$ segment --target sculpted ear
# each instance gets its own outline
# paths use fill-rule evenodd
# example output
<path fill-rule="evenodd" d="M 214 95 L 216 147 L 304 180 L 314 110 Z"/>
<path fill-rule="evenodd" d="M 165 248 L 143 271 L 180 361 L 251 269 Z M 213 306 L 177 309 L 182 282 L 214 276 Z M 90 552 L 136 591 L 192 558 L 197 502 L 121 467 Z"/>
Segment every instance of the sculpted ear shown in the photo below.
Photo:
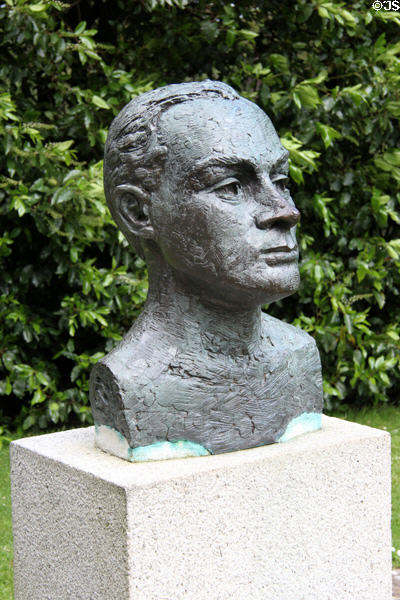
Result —
<path fill-rule="evenodd" d="M 149 218 L 148 211 L 148 206 L 149 196 L 143 190 L 136 186 L 129 184 L 124 184 L 117 186 L 115 193 L 115 201 L 116 215 L 118 218 L 118 223 L 121 229 L 128 239 L 131 235 L 135 237 L 153 239 L 154 231 Z"/>

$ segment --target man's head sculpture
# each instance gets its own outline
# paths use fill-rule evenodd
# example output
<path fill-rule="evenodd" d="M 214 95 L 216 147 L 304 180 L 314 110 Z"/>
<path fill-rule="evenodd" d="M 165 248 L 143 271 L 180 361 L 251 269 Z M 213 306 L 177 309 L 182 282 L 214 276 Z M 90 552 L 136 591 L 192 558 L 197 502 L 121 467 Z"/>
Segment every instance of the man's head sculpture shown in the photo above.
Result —
<path fill-rule="evenodd" d="M 126 105 L 111 125 L 105 149 L 104 170 L 105 195 L 113 217 L 130 244 L 148 262 L 149 294 L 142 314 L 117 347 L 94 367 L 91 377 L 91 401 L 96 428 L 96 443 L 102 449 L 132 461 L 227 452 L 280 441 L 320 427 L 322 400 L 319 356 L 313 339 L 304 332 L 261 312 L 261 306 L 294 293 L 299 285 L 298 254 L 295 232 L 299 214 L 287 189 L 288 157 L 270 120 L 258 106 L 239 96 L 231 87 L 219 82 L 206 81 L 167 86 L 141 95 Z"/>

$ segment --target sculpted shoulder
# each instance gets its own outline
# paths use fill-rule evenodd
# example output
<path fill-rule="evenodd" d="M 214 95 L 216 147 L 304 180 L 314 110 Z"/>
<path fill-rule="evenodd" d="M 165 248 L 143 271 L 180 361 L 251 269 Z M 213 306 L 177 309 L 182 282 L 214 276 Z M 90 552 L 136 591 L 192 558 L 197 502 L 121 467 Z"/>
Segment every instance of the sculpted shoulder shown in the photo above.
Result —
<path fill-rule="evenodd" d="M 127 385 L 131 386 L 133 381 L 137 381 L 138 384 L 144 385 L 161 374 L 168 366 L 170 361 L 176 353 L 176 340 L 170 339 L 161 332 L 150 328 L 143 329 L 139 326 L 131 329 L 117 345 L 112 351 L 99 361 L 99 364 L 108 369 L 118 381 L 120 386 L 123 388 Z"/>
<path fill-rule="evenodd" d="M 160 331 L 155 331 L 150 328 L 143 328 L 139 321 L 138 326 L 134 326 L 114 348 L 93 367 L 90 378 L 90 398 L 94 419 L 97 425 L 108 425 L 120 432 L 128 439 L 131 418 L 127 411 L 128 406 L 135 405 L 139 397 L 143 406 L 150 405 L 154 402 L 153 391 L 153 382 L 158 379 L 167 371 L 170 362 L 176 352 L 168 337 L 160 335 Z"/>
<path fill-rule="evenodd" d="M 314 348 L 316 352 L 318 352 L 314 338 L 303 330 L 290 324 L 280 320 L 265 313 L 263 313 L 263 334 L 266 335 L 274 346 L 282 348 L 286 346 L 290 346 L 294 350 L 308 345 Z"/>

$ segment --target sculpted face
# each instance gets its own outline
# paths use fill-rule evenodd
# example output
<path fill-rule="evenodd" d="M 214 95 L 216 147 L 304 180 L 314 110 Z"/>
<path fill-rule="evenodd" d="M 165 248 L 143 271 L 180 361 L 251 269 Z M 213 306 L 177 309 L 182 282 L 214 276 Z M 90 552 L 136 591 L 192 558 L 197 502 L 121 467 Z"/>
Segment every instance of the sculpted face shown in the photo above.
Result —
<path fill-rule="evenodd" d="M 160 123 L 162 141 L 169 149 L 160 189 L 153 193 L 150 204 L 150 217 L 154 230 L 154 237 L 165 259 L 182 281 L 193 288 L 204 290 L 211 299 L 219 302 L 243 305 L 253 305 L 271 302 L 292 294 L 299 285 L 298 254 L 295 231 L 299 216 L 286 185 L 288 180 L 287 152 L 282 146 L 270 120 L 258 106 L 244 100 L 234 102 L 222 99 L 201 99 L 174 106 L 163 114 Z"/>

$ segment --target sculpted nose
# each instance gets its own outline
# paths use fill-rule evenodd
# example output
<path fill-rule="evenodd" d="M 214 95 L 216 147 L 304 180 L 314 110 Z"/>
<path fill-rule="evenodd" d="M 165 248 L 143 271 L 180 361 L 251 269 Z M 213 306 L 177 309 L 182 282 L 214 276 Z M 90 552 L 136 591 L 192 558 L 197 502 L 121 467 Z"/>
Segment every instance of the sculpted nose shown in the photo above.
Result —
<path fill-rule="evenodd" d="M 300 212 L 296 207 L 280 195 L 274 198 L 274 201 L 271 206 L 261 206 L 258 213 L 256 216 L 256 224 L 259 229 L 264 229 L 271 227 L 278 227 L 285 230 L 288 230 L 296 225 L 300 219 Z"/>

